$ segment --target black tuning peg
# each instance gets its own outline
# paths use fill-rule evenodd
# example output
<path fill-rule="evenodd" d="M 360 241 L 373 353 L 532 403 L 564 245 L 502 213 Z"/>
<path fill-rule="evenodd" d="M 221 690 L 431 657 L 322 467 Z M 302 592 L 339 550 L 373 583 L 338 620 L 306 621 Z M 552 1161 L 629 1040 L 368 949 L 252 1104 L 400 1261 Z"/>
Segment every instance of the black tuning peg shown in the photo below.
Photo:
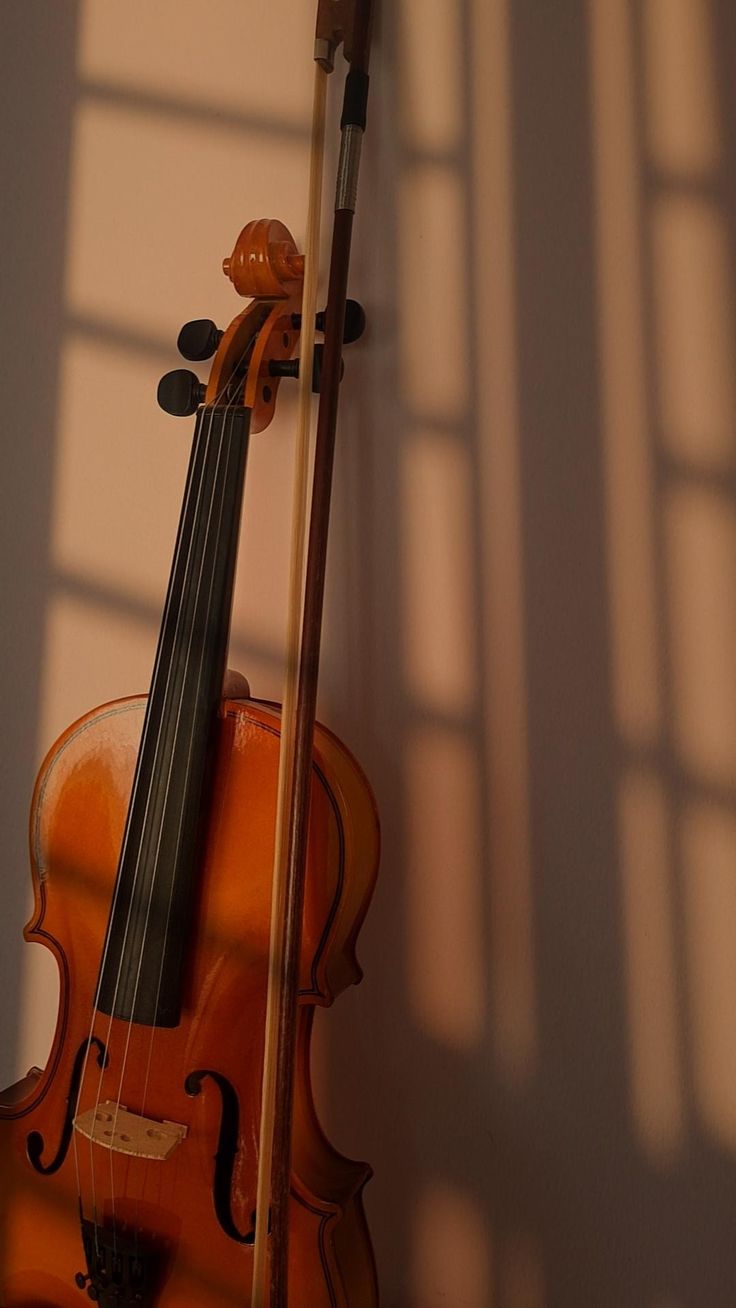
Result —
<path fill-rule="evenodd" d="M 169 372 L 163 376 L 158 386 L 157 399 L 161 408 L 173 416 L 187 416 L 193 414 L 204 399 L 206 387 L 192 371 L 182 369 Z"/>
<path fill-rule="evenodd" d="M 270 376 L 278 377 L 298 378 L 301 360 L 296 359 L 288 360 L 272 360 L 269 365 Z M 316 394 L 320 393 L 323 364 L 324 347 L 321 343 L 314 346 L 313 370 L 312 377 L 312 391 Z M 344 372 L 344 361 L 341 361 L 340 376 L 342 380 Z"/>
<path fill-rule="evenodd" d="M 177 348 L 183 357 L 191 361 L 200 361 L 211 358 L 216 351 L 223 334 L 212 320 L 194 320 L 185 324 L 180 331 L 177 342 Z"/>
<path fill-rule="evenodd" d="M 89 1299 L 98 1303 L 100 1296 L 99 1291 L 96 1286 L 92 1284 L 92 1278 L 87 1274 L 80 1272 L 75 1275 L 75 1283 L 80 1290 L 85 1290 Z"/>
<path fill-rule="evenodd" d="M 366 325 L 366 315 L 362 305 L 355 300 L 347 299 L 343 335 L 343 344 L 353 343 L 363 335 Z M 317 312 L 315 323 L 317 332 L 325 332 L 326 311 Z M 292 319 L 292 324 L 295 330 L 300 330 L 302 318 L 300 314 L 293 314 Z"/>
<path fill-rule="evenodd" d="M 343 335 L 343 344 L 349 344 L 355 342 L 363 335 L 366 327 L 366 314 L 362 305 L 355 300 L 347 299 Z M 318 330 L 324 331 L 325 312 L 317 315 Z M 322 324 L 320 327 L 320 319 L 322 319 Z"/>

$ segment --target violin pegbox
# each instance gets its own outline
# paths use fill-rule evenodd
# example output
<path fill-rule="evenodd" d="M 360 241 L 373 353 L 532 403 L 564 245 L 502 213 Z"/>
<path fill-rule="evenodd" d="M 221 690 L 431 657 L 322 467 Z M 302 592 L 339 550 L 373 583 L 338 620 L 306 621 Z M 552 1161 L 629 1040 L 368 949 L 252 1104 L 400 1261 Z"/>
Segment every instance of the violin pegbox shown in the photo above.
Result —
<path fill-rule="evenodd" d="M 241 232 L 232 254 L 223 260 L 223 271 L 240 295 L 251 297 L 251 302 L 223 333 L 211 319 L 198 319 L 184 325 L 177 342 L 180 353 L 189 361 L 202 361 L 215 355 L 209 381 L 204 385 L 193 372 L 181 369 L 165 374 L 158 387 L 158 403 L 173 416 L 189 416 L 203 403 L 213 406 L 238 405 L 252 409 L 250 432 L 262 432 L 272 421 L 280 379 L 299 377 L 300 360 L 292 357 L 301 332 L 304 260 L 287 228 L 277 220 L 260 219 L 249 223 Z M 357 301 L 347 300 L 342 343 L 349 344 L 362 336 L 366 323 L 365 311 Z M 323 345 L 314 346 L 312 391 L 320 393 Z M 325 332 L 325 311 L 316 314 L 315 331 Z"/>
<path fill-rule="evenodd" d="M 174 416 L 192 415 L 202 403 L 215 407 L 248 407 L 252 412 L 249 431 L 257 433 L 267 428 L 273 417 L 280 378 L 298 374 L 298 361 L 290 362 L 300 335 L 304 261 L 288 229 L 279 220 L 262 219 L 249 222 L 240 234 L 231 255 L 223 260 L 223 271 L 240 295 L 250 298 L 250 303 L 223 332 L 210 320 L 197 320 L 186 324 L 178 336 L 178 348 L 185 358 L 198 362 L 214 355 L 208 383 L 201 383 L 195 373 L 182 369 L 167 373 L 158 385 L 158 401 L 162 408 Z"/>
<path fill-rule="evenodd" d="M 206 391 L 205 403 L 217 403 L 231 376 L 244 377 L 242 404 L 252 410 L 250 431 L 263 431 L 272 421 L 281 375 L 278 365 L 292 358 L 301 333 L 293 320 L 300 314 L 304 272 L 304 256 L 300 254 L 288 229 L 276 219 L 261 219 L 250 222 L 241 232 L 231 255 L 223 260 L 223 271 L 239 294 L 251 298 L 251 302 L 223 334 L 216 353 Z"/>

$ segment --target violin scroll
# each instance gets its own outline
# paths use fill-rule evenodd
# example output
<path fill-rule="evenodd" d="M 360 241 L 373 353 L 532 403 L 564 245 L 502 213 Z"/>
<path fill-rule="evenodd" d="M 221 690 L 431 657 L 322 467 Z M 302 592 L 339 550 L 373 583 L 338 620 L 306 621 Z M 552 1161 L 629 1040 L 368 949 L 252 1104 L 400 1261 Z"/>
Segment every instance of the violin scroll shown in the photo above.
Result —
<path fill-rule="evenodd" d="M 304 256 L 298 252 L 293 239 L 287 228 L 277 220 L 261 219 L 250 222 L 241 232 L 232 254 L 223 260 L 223 272 L 229 278 L 239 295 L 261 299 L 288 299 L 300 290 L 304 275 Z"/>

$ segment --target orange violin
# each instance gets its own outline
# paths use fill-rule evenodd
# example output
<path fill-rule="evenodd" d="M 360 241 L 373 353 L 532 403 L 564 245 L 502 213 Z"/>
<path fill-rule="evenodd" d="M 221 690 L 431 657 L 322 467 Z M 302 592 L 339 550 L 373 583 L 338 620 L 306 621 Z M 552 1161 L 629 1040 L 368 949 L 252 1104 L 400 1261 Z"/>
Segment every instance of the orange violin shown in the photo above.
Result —
<path fill-rule="evenodd" d="M 71 726 L 52 747 L 39 773 L 30 816 L 35 911 L 25 937 L 47 945 L 57 961 L 61 985 L 56 1034 L 48 1063 L 0 1095 L 0 1305 L 4 1308 L 73 1308 L 87 1299 L 113 1308 L 287 1308 L 372 1308 L 379 1302 L 374 1264 L 360 1197 L 371 1169 L 339 1156 L 320 1130 L 310 1087 L 309 1049 L 313 1014 L 361 976 L 353 947 L 375 883 L 379 825 L 368 782 L 346 748 L 314 719 L 331 473 L 346 315 L 346 284 L 360 139 L 365 123 L 370 5 L 325 3 L 318 19 L 319 87 L 342 40 L 350 63 L 324 348 L 314 368 L 314 232 L 305 259 L 282 223 L 262 219 L 246 226 L 223 269 L 249 303 L 224 333 L 208 322 L 187 324 L 179 348 L 190 360 L 215 356 L 206 385 L 186 371 L 167 375 L 158 398 L 171 413 L 196 415 L 194 440 L 150 693 L 104 705 Z M 322 376 L 306 577 L 302 578 L 299 546 L 292 558 L 293 653 L 284 706 L 222 696 L 248 441 L 271 421 L 281 379 L 300 370 L 293 360 L 302 328 L 300 384 L 306 414 L 313 376 Z M 360 331 L 360 309 L 353 308 L 349 336 Z"/>

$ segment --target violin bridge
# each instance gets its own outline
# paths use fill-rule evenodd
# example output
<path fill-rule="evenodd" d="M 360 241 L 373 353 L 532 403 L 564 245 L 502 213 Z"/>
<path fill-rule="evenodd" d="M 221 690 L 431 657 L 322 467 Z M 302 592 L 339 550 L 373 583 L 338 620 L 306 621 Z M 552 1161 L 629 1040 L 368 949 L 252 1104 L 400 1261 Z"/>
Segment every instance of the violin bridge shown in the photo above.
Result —
<path fill-rule="evenodd" d="M 74 1129 L 91 1141 L 111 1151 L 142 1159 L 165 1161 L 186 1138 L 188 1127 L 169 1121 L 161 1122 L 140 1116 L 109 1100 L 77 1116 L 74 1122 Z"/>

